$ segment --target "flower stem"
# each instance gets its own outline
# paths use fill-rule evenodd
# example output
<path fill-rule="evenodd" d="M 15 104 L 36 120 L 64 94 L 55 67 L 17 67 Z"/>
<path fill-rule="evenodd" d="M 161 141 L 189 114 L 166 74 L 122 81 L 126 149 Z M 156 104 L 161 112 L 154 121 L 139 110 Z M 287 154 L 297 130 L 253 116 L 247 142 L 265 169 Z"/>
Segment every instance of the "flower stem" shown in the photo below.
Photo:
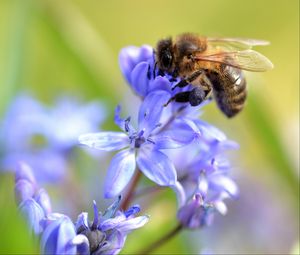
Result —
<path fill-rule="evenodd" d="M 151 252 L 167 242 L 179 233 L 183 228 L 184 227 L 180 224 L 179 223 L 176 227 L 169 232 L 167 233 L 158 240 L 149 245 L 147 248 L 137 254 L 147 254 L 151 253 Z"/>
<path fill-rule="evenodd" d="M 126 195 L 123 200 L 121 204 L 120 208 L 125 211 L 127 209 L 128 209 L 130 203 L 133 197 L 134 193 L 134 191 L 136 187 L 141 176 L 141 171 L 139 170 L 137 170 L 134 176 Z"/>

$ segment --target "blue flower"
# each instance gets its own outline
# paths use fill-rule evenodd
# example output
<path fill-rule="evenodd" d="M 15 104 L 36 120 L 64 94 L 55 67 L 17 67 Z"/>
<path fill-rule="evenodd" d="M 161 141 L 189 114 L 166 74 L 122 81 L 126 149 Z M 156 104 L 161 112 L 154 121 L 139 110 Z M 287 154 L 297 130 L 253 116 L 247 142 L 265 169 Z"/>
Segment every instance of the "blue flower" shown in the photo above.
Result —
<path fill-rule="evenodd" d="M 192 86 L 188 86 L 184 88 L 176 88 L 173 92 L 172 89 L 180 80 L 179 78 L 175 78 L 170 75 L 160 72 L 155 66 L 155 58 L 154 51 L 152 47 L 148 45 L 144 45 L 141 47 L 129 46 L 122 49 L 119 55 L 119 62 L 120 68 L 125 78 L 135 93 L 144 98 L 146 96 L 150 93 L 157 90 L 163 90 L 171 93 L 169 98 L 180 91 L 190 90 Z"/>
<path fill-rule="evenodd" d="M 36 182 L 31 169 L 27 164 L 20 162 L 18 168 L 16 172 L 15 183 L 15 193 L 16 201 L 19 206 L 19 209 L 24 216 L 27 220 L 29 227 L 31 231 L 36 234 L 40 234 L 43 230 L 41 223 L 44 218 L 51 212 L 51 206 L 50 199 L 47 193 L 44 189 L 38 189 Z"/>
<path fill-rule="evenodd" d="M 168 122 L 166 116 L 171 114 L 164 113 L 165 109 L 164 104 L 168 98 L 169 92 L 158 90 L 147 95 L 140 107 L 138 117 L 138 127 L 136 130 L 131 124 L 130 118 L 124 119 L 119 118 L 120 108 L 118 107 L 116 111 L 115 120 L 116 123 L 124 132 L 105 132 L 84 134 L 79 137 L 79 142 L 92 148 L 108 151 L 121 150 L 113 158 L 109 167 L 105 183 L 105 197 L 115 197 L 122 192 L 133 176 L 137 165 L 139 170 L 141 170 L 149 179 L 162 186 L 169 186 L 173 187 L 177 185 L 177 174 L 172 162 L 161 150 L 183 146 L 191 142 L 193 137 L 190 127 L 173 120 Z M 185 134 L 185 136 L 177 136 L 180 134 Z"/>
<path fill-rule="evenodd" d="M 116 254 L 120 252 L 124 245 L 127 235 L 133 230 L 141 227 L 147 223 L 150 217 L 146 216 L 133 217 L 140 211 L 139 206 L 133 206 L 124 212 L 118 211 L 120 203 L 120 198 L 103 214 L 98 215 L 98 211 L 95 201 L 94 204 L 94 220 L 89 224 L 87 212 L 79 215 L 76 225 L 77 237 L 73 242 L 80 247 L 82 253 L 86 253 L 90 252 L 96 254 Z"/>
<path fill-rule="evenodd" d="M 202 194 L 196 193 L 191 200 L 187 204 L 180 208 L 177 214 L 177 217 L 182 226 L 187 228 L 194 229 L 210 225 L 212 222 L 215 209 L 213 203 L 208 203 L 204 201 L 201 195 Z"/>
<path fill-rule="evenodd" d="M 118 254 L 124 246 L 127 235 L 133 230 L 144 226 L 149 220 L 148 216 L 134 216 L 140 212 L 140 207 L 136 205 L 123 212 L 119 210 L 121 197 L 102 214 L 98 210 L 94 201 L 94 220 L 90 223 L 88 219 L 88 213 L 83 212 L 79 215 L 75 225 L 70 218 L 66 215 L 58 213 L 52 213 L 50 200 L 47 192 L 43 189 L 38 189 L 37 184 L 30 167 L 24 163 L 20 163 L 16 172 L 15 185 L 15 193 L 20 212 L 24 215 L 27 220 L 29 227 L 33 233 L 40 236 L 41 254 L 48 254 Z"/>
<path fill-rule="evenodd" d="M 179 210 L 177 216 L 182 225 L 189 228 L 196 228 L 208 225 L 212 222 L 214 213 L 217 211 L 224 215 L 227 211 L 226 205 L 223 200 L 227 198 L 237 198 L 239 192 L 237 186 L 229 175 L 231 168 L 230 164 L 224 153 L 230 149 L 237 149 L 238 145 L 234 142 L 227 139 L 224 133 L 212 126 L 198 119 L 186 118 L 185 123 L 189 125 L 193 131 L 195 140 L 187 146 L 176 150 L 168 154 L 171 160 L 173 161 L 178 173 L 178 180 L 181 185 L 181 189 L 177 189 L 177 195 L 182 203 L 179 204 Z M 187 200 L 182 200 L 182 198 L 187 198 Z"/>
<path fill-rule="evenodd" d="M 77 254 L 77 250 L 76 245 L 73 244 L 73 240 L 76 236 L 75 226 L 69 217 L 65 215 L 61 214 L 50 214 L 44 220 L 44 230 L 41 236 L 41 250 L 42 254 Z"/>
<path fill-rule="evenodd" d="M 104 120 L 105 113 L 102 105 L 96 102 L 92 102 L 85 105 L 81 105 L 73 99 L 69 98 L 62 98 L 57 101 L 55 107 L 51 108 L 46 107 L 36 100 L 26 95 L 21 95 L 12 103 L 7 112 L 0 129 L 0 139 L 3 146 L 3 154 L 1 159 L 1 169 L 10 170 L 15 169 L 18 161 L 22 160 L 27 162 L 32 166 L 35 172 L 35 177 L 40 181 L 55 182 L 63 179 L 65 175 L 68 164 L 67 157 L 77 143 L 78 135 L 84 132 L 90 132 L 98 130 L 100 123 Z"/>

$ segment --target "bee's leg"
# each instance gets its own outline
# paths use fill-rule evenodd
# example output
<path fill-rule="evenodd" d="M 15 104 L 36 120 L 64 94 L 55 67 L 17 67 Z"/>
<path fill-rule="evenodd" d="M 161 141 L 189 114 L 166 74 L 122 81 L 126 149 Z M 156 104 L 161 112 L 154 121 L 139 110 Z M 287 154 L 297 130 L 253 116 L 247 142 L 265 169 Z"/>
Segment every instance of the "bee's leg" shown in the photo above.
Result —
<path fill-rule="evenodd" d="M 205 91 L 200 87 L 195 87 L 191 92 L 190 90 L 189 98 L 189 102 L 191 105 L 192 106 L 196 106 L 200 104 L 207 98 L 207 94 L 206 91 Z"/>
<path fill-rule="evenodd" d="M 166 104 L 163 105 L 166 106 L 171 102 L 173 101 L 185 103 L 189 102 L 189 98 L 191 93 L 191 91 L 187 91 L 185 92 L 181 92 L 176 94 L 172 97 L 170 98 Z"/>
<path fill-rule="evenodd" d="M 201 69 L 199 70 L 198 70 L 193 73 L 189 76 L 184 79 L 183 79 L 172 88 L 173 91 L 176 87 L 180 87 L 181 88 L 186 86 L 199 77 L 203 72 Z"/>

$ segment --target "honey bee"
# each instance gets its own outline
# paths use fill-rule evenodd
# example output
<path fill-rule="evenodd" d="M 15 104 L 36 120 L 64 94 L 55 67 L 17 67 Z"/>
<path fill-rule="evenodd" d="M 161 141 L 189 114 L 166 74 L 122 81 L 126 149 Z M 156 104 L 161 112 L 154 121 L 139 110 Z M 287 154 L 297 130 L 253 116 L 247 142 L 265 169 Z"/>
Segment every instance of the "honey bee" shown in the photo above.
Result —
<path fill-rule="evenodd" d="M 232 38 L 215 38 L 203 37 L 193 34 L 188 33 L 177 36 L 174 41 L 170 38 L 160 40 L 157 44 L 155 51 L 156 65 L 160 71 L 168 73 L 175 78 L 179 77 L 182 80 L 172 88 L 173 90 L 177 87 L 184 87 L 190 84 L 194 86 L 191 91 L 179 92 L 168 101 L 165 106 L 172 101 L 181 102 L 189 102 L 192 106 L 196 106 L 212 95 L 221 111 L 228 117 L 232 117 L 242 110 L 247 96 L 246 81 L 243 70 L 258 72 L 266 71 L 274 67 L 270 60 L 261 54 L 251 49 L 253 46 L 264 45 L 268 45 L 268 41 L 250 39 Z"/>

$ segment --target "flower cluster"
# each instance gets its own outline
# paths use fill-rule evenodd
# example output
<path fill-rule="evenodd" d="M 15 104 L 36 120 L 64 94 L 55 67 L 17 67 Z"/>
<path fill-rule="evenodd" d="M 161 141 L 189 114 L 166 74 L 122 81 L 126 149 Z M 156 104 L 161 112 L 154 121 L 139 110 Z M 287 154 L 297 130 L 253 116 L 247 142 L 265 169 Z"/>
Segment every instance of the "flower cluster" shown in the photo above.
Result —
<path fill-rule="evenodd" d="M 173 89 L 179 81 L 155 68 L 155 57 L 152 47 L 145 45 L 139 48 L 132 46 L 122 49 L 119 58 L 120 66 L 125 78 L 135 93 L 142 99 L 137 118 L 137 129 L 131 125 L 131 116 L 123 119 L 120 116 L 120 106 L 116 108 L 115 122 L 123 132 L 103 132 L 83 134 L 79 138 L 79 142 L 93 148 L 106 151 L 119 151 L 111 161 L 105 182 L 105 197 L 114 197 L 120 194 L 128 185 L 135 171 L 139 170 L 148 178 L 158 185 L 170 187 L 176 191 L 179 203 L 178 219 L 185 227 L 194 228 L 202 226 L 211 221 L 213 212 L 217 210 L 223 214 L 226 212 L 226 206 L 223 200 L 228 197 L 236 198 L 238 194 L 238 188 L 232 179 L 228 176 L 230 165 L 224 154 L 226 150 L 239 148 L 236 143 L 227 139 L 223 132 L 199 119 L 199 110 L 207 101 L 198 107 L 192 107 L 187 104 L 172 102 L 168 101 L 176 93 L 191 89 L 189 87 Z"/>
<path fill-rule="evenodd" d="M 133 230 L 141 227 L 148 222 L 148 216 L 135 216 L 140 210 L 139 206 L 134 206 L 123 212 L 118 209 L 120 205 L 120 198 L 102 214 L 98 210 L 94 200 L 94 218 L 92 222 L 88 221 L 88 212 L 83 212 L 79 215 L 75 225 L 67 215 L 51 212 L 51 205 L 49 197 L 47 193 L 44 189 L 38 189 L 37 184 L 30 167 L 21 162 L 16 172 L 15 187 L 16 200 L 22 213 L 27 219 L 30 228 L 34 234 L 41 236 L 41 250 L 42 254 L 100 254 L 116 254 L 121 250 L 124 245 L 127 235 Z"/>
<path fill-rule="evenodd" d="M 199 119 L 202 109 L 210 100 L 205 101 L 197 107 L 193 107 L 187 103 L 179 103 L 171 100 L 176 93 L 190 90 L 192 84 L 180 89 L 177 85 L 180 80 L 156 68 L 155 54 L 150 46 L 145 45 L 139 48 L 132 46 L 122 49 L 119 58 L 121 70 L 130 87 L 141 100 L 137 116 L 121 116 L 121 106 L 116 107 L 114 121 L 120 131 L 96 131 L 105 114 L 102 107 L 93 103 L 83 107 L 69 103 L 61 103 L 51 111 L 30 98 L 19 98 L 7 114 L 1 133 L 5 146 L 4 166 L 23 160 L 39 170 L 33 173 L 28 165 L 21 163 L 16 172 L 15 194 L 17 203 L 21 212 L 26 217 L 32 232 L 40 237 L 41 251 L 47 254 L 118 254 L 123 247 L 127 236 L 132 230 L 142 227 L 149 221 L 148 216 L 136 216 L 140 211 L 140 207 L 136 205 L 128 208 L 128 204 L 133 198 L 134 190 L 141 173 L 156 185 L 170 188 L 175 191 L 178 201 L 177 216 L 178 224 L 173 234 L 184 228 L 201 228 L 212 223 L 215 213 L 225 214 L 227 210 L 224 200 L 228 198 L 237 198 L 239 193 L 237 186 L 230 176 L 231 165 L 226 155 L 226 151 L 238 149 L 238 145 L 234 141 L 228 140 L 224 133 L 215 127 Z M 75 223 L 67 215 L 52 212 L 49 196 L 44 189 L 39 189 L 34 174 L 39 181 L 56 179 L 65 173 L 63 165 L 66 164 L 66 157 L 78 142 L 87 147 L 108 152 L 115 152 L 108 168 L 104 184 L 104 198 L 114 198 L 115 202 L 103 213 L 99 212 L 95 200 L 93 204 L 94 217 L 89 217 L 88 212 L 82 212 Z M 48 143 L 42 148 L 36 146 L 32 147 L 32 141 L 40 136 Z M 121 204 L 121 197 L 126 194 L 125 198 Z"/>
<path fill-rule="evenodd" d="M 92 102 L 85 105 L 81 105 L 73 98 L 64 97 L 57 100 L 55 107 L 51 108 L 45 106 L 30 96 L 24 94 L 17 97 L 8 109 L 0 128 L 0 140 L 3 147 L 3 154 L 0 160 L 3 169 L 13 171 L 16 167 L 16 162 L 21 160 L 26 162 L 32 166 L 35 172 L 35 176 L 39 181 L 56 182 L 63 179 L 66 174 L 68 166 L 68 157 L 72 152 L 77 143 L 78 136 L 83 132 L 87 132 L 96 131 L 105 118 L 105 114 L 104 106 L 98 102 Z"/>

